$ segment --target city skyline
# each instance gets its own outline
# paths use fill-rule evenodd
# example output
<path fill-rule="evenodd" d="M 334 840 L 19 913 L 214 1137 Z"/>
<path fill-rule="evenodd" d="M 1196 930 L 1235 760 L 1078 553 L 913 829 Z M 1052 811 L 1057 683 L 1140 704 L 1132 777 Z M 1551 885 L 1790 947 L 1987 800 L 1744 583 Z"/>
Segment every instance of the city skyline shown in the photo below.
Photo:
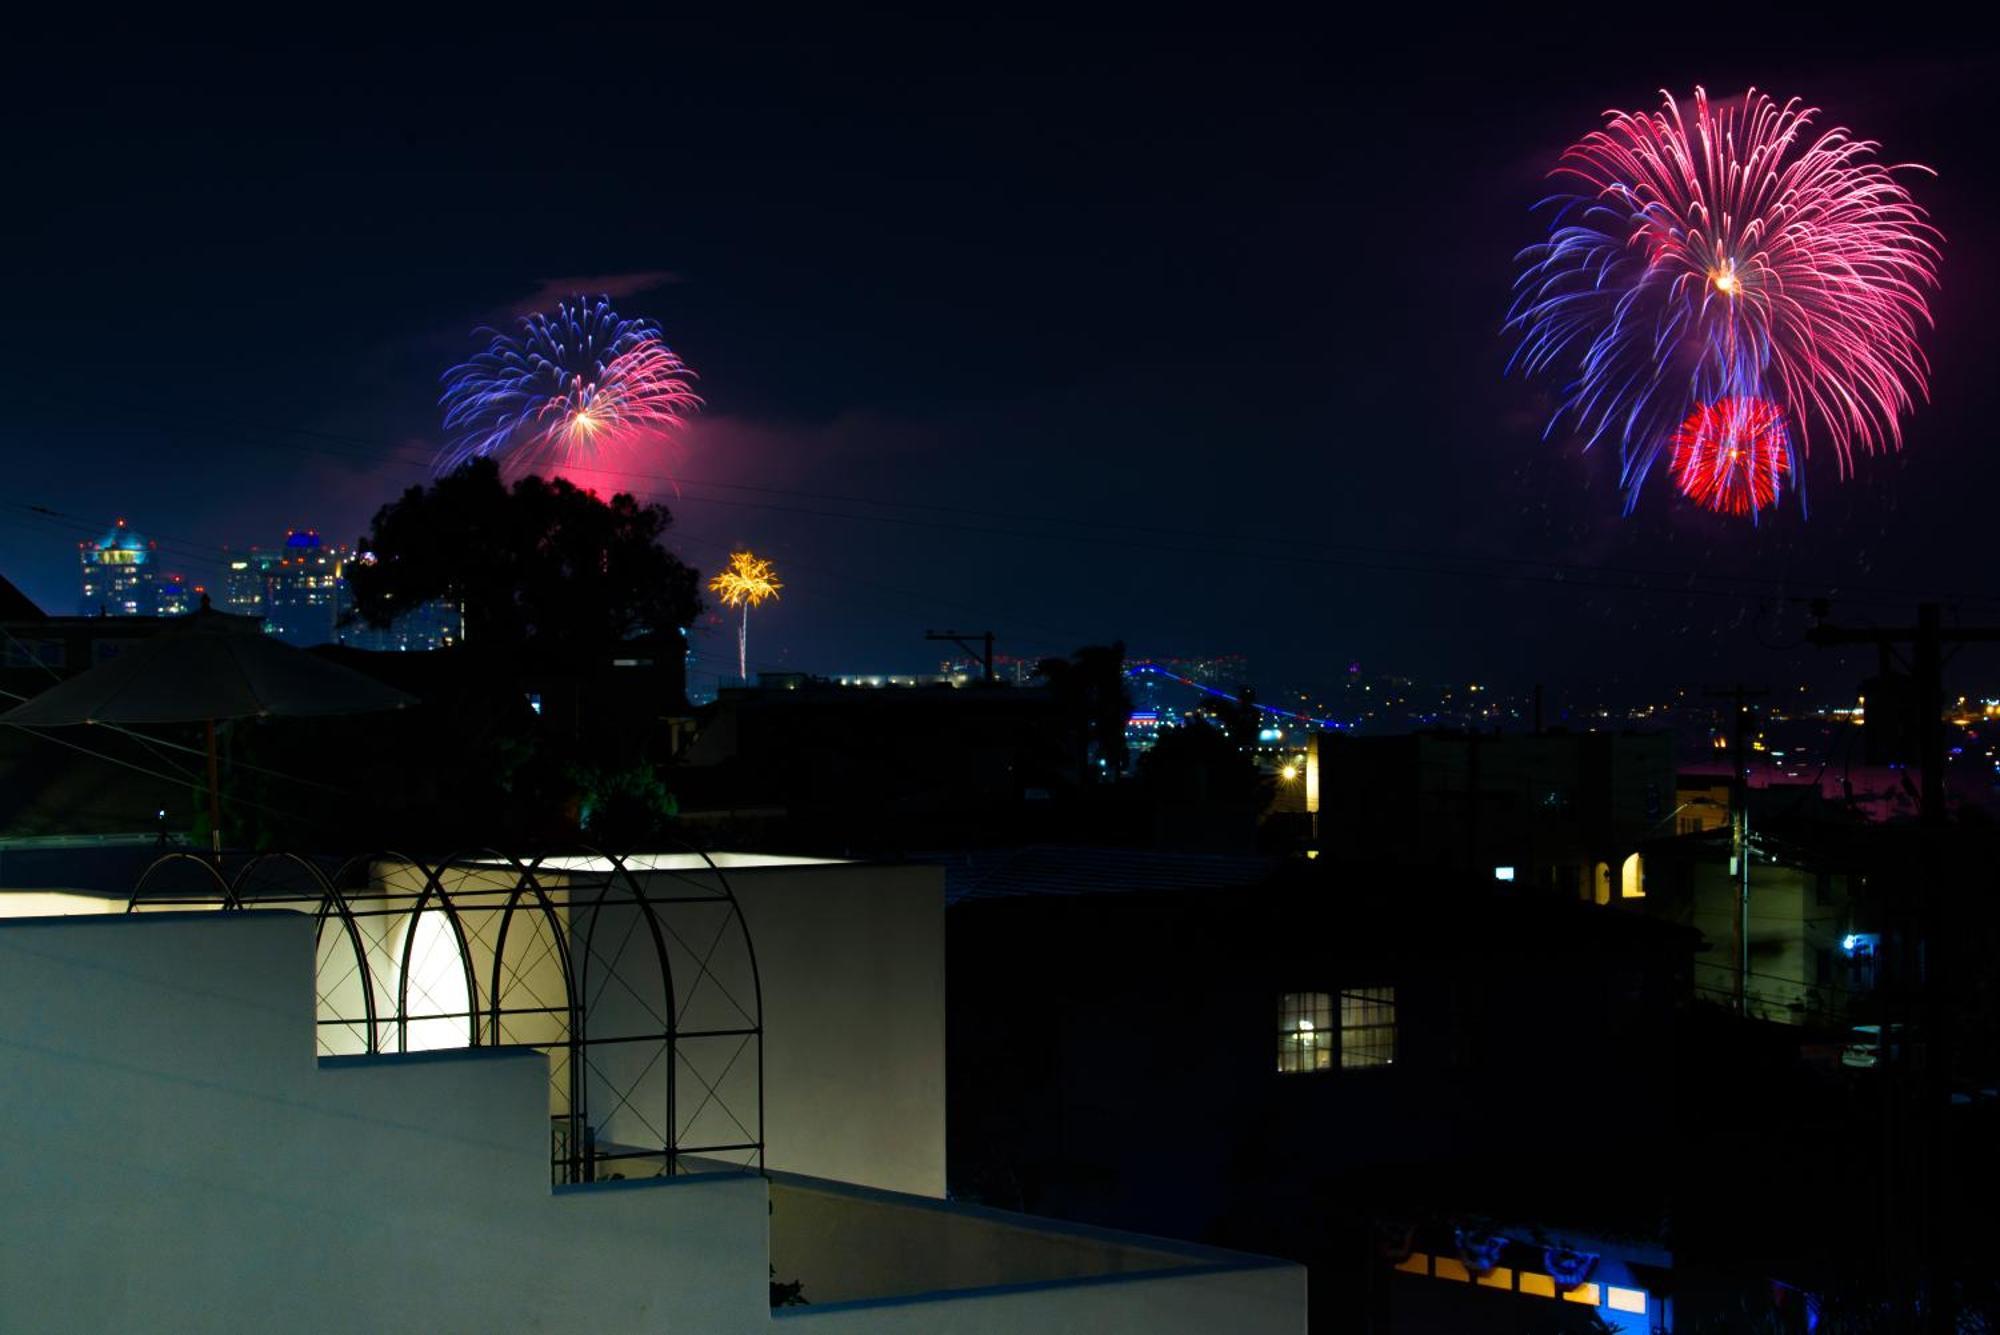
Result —
<path fill-rule="evenodd" d="M 0 87 L 15 205 L 0 216 L 0 724 L 1 1325 L 57 1329 L 539 1329 L 1150 1335 L 1850 1334 L 1999 1330 L 2000 600 L 1983 512 L 2000 487 L 1990 311 L 2000 307 L 2000 48 L 1978 20 L 1810 9 L 1094 14 L 821 7 L 801 16 L 695 10 L 266 15 L 206 32 L 197 13 L 8 29 Z"/>
<path fill-rule="evenodd" d="M 1270 29 L 1214 53 L 1193 29 L 1077 29 L 1061 51 L 998 27 L 978 34 L 885 22 L 866 53 L 829 68 L 809 27 L 779 40 L 718 25 L 676 31 L 705 58 L 666 86 L 623 84 L 611 53 L 593 195 L 561 193 L 563 127 L 518 117 L 518 162 L 472 150 L 491 126 L 510 30 L 416 34 L 394 52 L 362 42 L 312 52 L 170 43 L 165 61 L 104 52 L 105 104 L 75 107 L 44 69 L 22 69 L 12 96 L 64 111 L 25 164 L 51 202 L 17 251 L 14 289 L 48 321 L 4 335 L 18 384 L 0 431 L 16 475 L 0 517 L 0 570 L 42 603 L 67 605 L 65 545 L 136 507 L 179 566 L 278 515 L 352 541 L 378 507 L 425 478 L 442 442 L 439 375 L 477 347 L 472 331 L 574 291 L 601 291 L 658 325 L 696 371 L 707 408 L 658 466 L 599 480 L 639 488 L 675 512 L 667 542 L 708 575 L 744 545 L 776 558 L 798 596 L 758 639 L 764 668 L 927 670 L 926 626 L 978 620 L 1027 657 L 1117 640 L 1186 655 L 1242 649 L 1280 681 L 1317 681 L 1354 658 L 1437 679 L 1687 681 L 1718 675 L 1844 677 L 1846 669 L 1794 646 L 1809 596 L 1882 620 L 1934 595 L 1978 617 L 1976 526 L 1936 523 L 1940 508 L 1997 482 L 1979 426 L 2000 406 L 1968 334 L 1990 301 L 1994 177 L 1980 132 L 1993 62 L 1975 49 L 1899 29 L 1857 49 L 1841 29 L 1770 16 L 1744 24 L 1729 43 L 1615 26 L 1562 39 L 1500 29 L 1445 49 L 1397 32 Z M 1597 112 L 1696 84 L 1801 96 L 1936 173 L 1921 195 L 1946 237 L 1930 398 L 1906 422 L 1906 446 L 1748 529 L 1653 493 L 1630 519 L 1617 518 L 1615 459 L 1540 437 L 1546 390 L 1504 377 L 1511 256 L 1536 238 L 1544 172 Z M 110 312 L 152 353 L 112 388 L 87 363 L 49 357 Z M 143 99 L 165 145 L 156 162 L 75 152 Z M 118 247 L 97 208 L 109 175 L 156 222 L 137 246 Z M 375 81 L 367 99 L 323 100 L 349 67 Z M 254 198 L 228 186 L 246 155 L 268 169 Z M 482 211 L 496 196 L 533 203 L 497 226 Z M 848 171 L 840 146 L 866 139 L 872 170 Z M 684 163 L 654 166 L 663 125 Z M 1187 88 L 1204 89 L 1199 116 L 1172 114 Z M 425 209 L 400 204 L 402 183 L 422 180 Z M 1281 568 L 1252 590 L 1242 570 Z"/>

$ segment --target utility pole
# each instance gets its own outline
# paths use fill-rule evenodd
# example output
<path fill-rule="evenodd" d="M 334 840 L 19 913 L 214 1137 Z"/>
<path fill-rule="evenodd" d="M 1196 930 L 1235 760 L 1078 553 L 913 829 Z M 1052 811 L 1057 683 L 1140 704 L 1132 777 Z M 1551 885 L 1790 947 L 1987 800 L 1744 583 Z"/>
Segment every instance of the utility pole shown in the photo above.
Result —
<path fill-rule="evenodd" d="M 1747 1015 L 1750 966 L 1750 852 L 1747 768 L 1751 726 L 1750 699 L 1768 695 L 1768 690 L 1748 688 L 1740 682 L 1729 688 L 1711 687 L 1703 691 L 1706 697 L 1733 700 L 1732 756 L 1733 766 L 1731 806 L 1732 851 L 1730 869 L 1737 886 L 1737 971 L 1735 998 L 1738 1015 Z"/>
<path fill-rule="evenodd" d="M 967 653 L 979 657 L 983 665 L 983 681 L 989 685 L 995 682 L 994 657 L 994 633 L 989 630 L 976 635 L 955 630 L 927 631 L 924 636 L 927 641 L 939 641 L 955 643 Z M 982 644 L 982 648 L 976 650 L 972 645 L 975 640 Z"/>
<path fill-rule="evenodd" d="M 1945 822 L 1943 694 L 1942 673 L 1945 646 L 2000 642 L 2000 627 L 1955 627 L 1948 631 L 1942 628 L 1940 606 L 1935 603 L 1920 603 L 1915 627 L 1841 627 L 1822 621 L 1806 632 L 1808 641 L 1819 647 L 1876 645 L 1885 665 L 1893 658 L 1895 645 L 1910 645 L 1912 677 L 1917 696 L 1917 748 L 1922 780 L 1919 811 L 1920 824 L 1935 831 Z"/>
<path fill-rule="evenodd" d="M 1934 969 L 1933 952 L 1948 943 L 1938 935 L 1937 910 L 1943 876 L 1946 817 L 1943 666 L 1946 646 L 2000 642 L 2000 627 L 1943 627 L 1940 605 L 1919 603 L 1914 627 L 1840 627 L 1821 620 L 1807 632 L 1808 641 L 1820 647 L 1876 646 L 1886 673 L 1897 646 L 1908 645 L 1916 711 L 1915 740 L 1922 781 L 1919 796 L 1920 855 L 1914 892 L 1884 906 L 1883 961 L 1885 968 L 1879 1060 L 1889 1083 L 1886 1122 L 1885 1241 L 1889 1249 L 1889 1272 L 1902 1291 L 1895 1298 L 1910 1302 L 1914 1329 L 1949 1330 L 1948 1283 L 1934 1272 L 1943 1164 L 1944 1111 L 1947 1092 L 1945 1013 L 1939 994 L 1944 982 Z"/>

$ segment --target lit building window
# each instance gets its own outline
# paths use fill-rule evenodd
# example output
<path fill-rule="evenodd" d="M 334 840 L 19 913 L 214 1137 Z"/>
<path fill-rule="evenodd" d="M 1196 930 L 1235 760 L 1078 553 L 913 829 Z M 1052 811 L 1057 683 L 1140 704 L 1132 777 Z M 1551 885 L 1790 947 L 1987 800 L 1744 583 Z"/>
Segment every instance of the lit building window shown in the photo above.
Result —
<path fill-rule="evenodd" d="M 1340 1064 L 1343 1069 L 1388 1066 L 1394 1063 L 1396 1033 L 1394 988 L 1385 986 L 1344 991 L 1340 994 Z"/>
<path fill-rule="evenodd" d="M 1395 1008 L 1394 987 L 1351 989 L 1338 993 L 1290 993 L 1282 995 L 1279 1008 L 1278 1071 L 1288 1073 L 1392 1066 L 1395 1059 Z"/>
<path fill-rule="evenodd" d="M 1331 1069 L 1337 1036 L 1334 1027 L 1331 995 L 1324 992 L 1283 994 L 1280 1006 L 1278 1042 L 1278 1069 L 1280 1073 L 1297 1073 Z"/>
<path fill-rule="evenodd" d="M 1641 1314 L 1647 1311 L 1646 1296 L 1644 1291 L 1607 1285 L 1605 1293 L 1605 1305 L 1612 1310 Z"/>
<path fill-rule="evenodd" d="M 1641 855 L 1635 852 L 1626 858 L 1621 866 L 1620 897 L 1624 899 L 1640 898 L 1645 896 L 1643 873 L 1643 864 Z"/>

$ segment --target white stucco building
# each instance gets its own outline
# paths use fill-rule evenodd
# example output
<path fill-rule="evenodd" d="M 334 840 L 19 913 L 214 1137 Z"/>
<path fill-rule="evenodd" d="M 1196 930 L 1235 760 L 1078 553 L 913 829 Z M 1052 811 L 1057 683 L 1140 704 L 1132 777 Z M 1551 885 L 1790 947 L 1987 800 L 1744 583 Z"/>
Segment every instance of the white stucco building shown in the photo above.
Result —
<path fill-rule="evenodd" d="M 613 872 L 587 858 L 523 868 L 496 858 L 430 867 L 380 857 L 333 873 L 274 861 L 203 888 L 198 862 L 162 869 L 133 903 L 47 884 L 1 899 L 0 944 L 0 1326 L 27 1329 L 543 1330 L 737 1332 L 783 1323 L 811 1332 L 1303 1332 L 1304 1271 L 1285 1263 L 961 1206 L 944 1201 L 943 888 L 935 869 L 757 859 L 645 860 Z M 771 1308 L 771 1278 L 800 1283 L 808 1306 Z"/>

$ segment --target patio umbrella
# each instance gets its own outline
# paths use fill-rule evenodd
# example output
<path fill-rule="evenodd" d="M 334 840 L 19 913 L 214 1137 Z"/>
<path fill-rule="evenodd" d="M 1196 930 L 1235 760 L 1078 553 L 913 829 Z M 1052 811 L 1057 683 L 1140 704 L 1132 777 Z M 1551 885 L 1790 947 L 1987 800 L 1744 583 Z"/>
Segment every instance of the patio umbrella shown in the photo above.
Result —
<path fill-rule="evenodd" d="M 150 637 L 132 644 L 115 658 L 47 690 L 0 715 L 0 722 L 29 727 L 99 724 L 118 725 L 201 722 L 205 723 L 212 846 L 221 851 L 216 722 L 249 717 L 297 717 L 359 714 L 400 709 L 416 703 L 414 698 L 350 669 L 326 661 L 262 633 L 258 619 L 214 612 L 203 598 L 203 608 Z"/>

